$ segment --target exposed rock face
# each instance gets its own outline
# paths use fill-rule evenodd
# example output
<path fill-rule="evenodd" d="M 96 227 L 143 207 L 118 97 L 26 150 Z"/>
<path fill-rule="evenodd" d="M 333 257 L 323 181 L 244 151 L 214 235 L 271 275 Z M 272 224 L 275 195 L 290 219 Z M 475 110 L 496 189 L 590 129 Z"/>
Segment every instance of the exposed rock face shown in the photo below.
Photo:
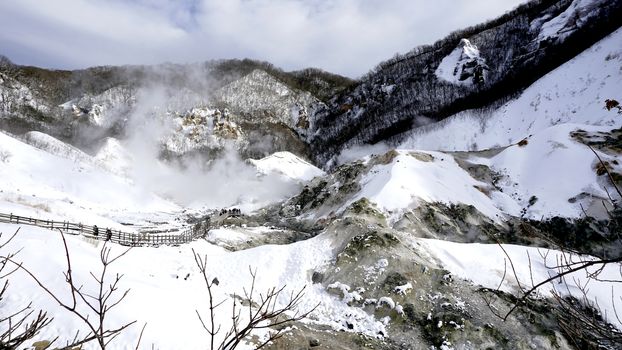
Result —
<path fill-rule="evenodd" d="M 109 127 L 119 118 L 125 118 L 131 109 L 135 106 L 137 98 L 136 93 L 136 88 L 131 86 L 121 85 L 109 89 L 98 95 L 93 95 L 87 94 L 76 100 L 69 101 L 61 106 L 66 110 L 71 107 L 71 112 L 74 117 L 84 119 L 84 121 L 95 126 L 104 127 Z"/>
<path fill-rule="evenodd" d="M 299 117 L 293 113 L 293 109 L 299 110 L 320 103 L 320 101 L 307 92 L 297 91 L 293 90 L 270 75 L 266 72 L 261 70 L 255 70 L 248 75 L 227 85 L 216 91 L 215 96 L 216 101 L 220 101 L 229 106 L 232 111 L 240 115 L 255 115 L 256 120 L 261 118 L 264 122 L 276 123 L 280 122 L 288 125 L 293 126 Z"/>
<path fill-rule="evenodd" d="M 480 56 L 479 49 L 467 39 L 462 39 L 458 47 L 449 55 L 442 60 L 435 73 L 439 78 L 455 84 L 478 85 L 483 85 L 485 82 L 485 72 L 489 69 L 484 58 Z"/>
<path fill-rule="evenodd" d="M 12 78 L 0 71 L 0 125 L 5 129 L 11 131 L 22 132 L 31 130 L 34 127 L 41 127 L 52 120 L 51 107 L 27 86 Z"/>

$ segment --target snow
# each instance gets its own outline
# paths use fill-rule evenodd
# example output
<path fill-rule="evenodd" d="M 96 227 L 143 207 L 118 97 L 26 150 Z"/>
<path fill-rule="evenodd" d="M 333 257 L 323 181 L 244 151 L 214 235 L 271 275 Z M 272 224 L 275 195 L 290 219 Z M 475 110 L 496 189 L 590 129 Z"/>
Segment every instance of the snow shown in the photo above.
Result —
<path fill-rule="evenodd" d="M 105 139 L 103 144 L 99 149 L 94 158 L 103 168 L 115 174 L 127 177 L 130 173 L 132 167 L 133 157 L 125 148 L 120 141 L 114 138 L 109 137 Z"/>
<path fill-rule="evenodd" d="M 43 113 L 47 113 L 51 110 L 44 102 L 40 100 L 32 90 L 25 85 L 1 72 L 0 73 L 0 115 L 6 114 L 14 112 L 23 106 L 31 107 L 36 111 Z"/>
<path fill-rule="evenodd" d="M 600 184 L 595 169 L 597 159 L 591 150 L 586 146 L 572 139 L 570 133 L 580 128 L 589 131 L 609 130 L 608 128 L 596 127 L 589 127 L 571 124 L 561 124 L 547 129 L 527 139 L 527 144 L 523 146 L 516 145 L 510 146 L 490 160 L 479 160 L 507 177 L 498 184 L 503 191 L 513 197 L 522 208 L 527 208 L 526 216 L 535 219 L 554 216 L 573 217 L 582 217 L 581 200 L 571 204 L 568 200 L 581 194 L 587 194 L 587 198 L 599 200 L 608 198 L 605 190 L 609 185 Z M 532 205 L 527 205 L 533 195 L 538 200 Z M 590 203 L 583 203 L 586 209 Z M 605 155 L 601 156 L 606 159 Z"/>
<path fill-rule="evenodd" d="M 394 302 L 392 298 L 386 296 L 382 296 L 378 301 L 378 307 L 386 306 L 387 307 L 390 309 L 394 309 L 396 307 L 396 303 Z"/>
<path fill-rule="evenodd" d="M 124 112 L 136 104 L 136 89 L 129 86 L 121 85 L 110 88 L 97 95 L 86 94 L 78 99 L 67 101 L 59 106 L 63 109 L 71 109 L 74 117 L 84 117 L 93 125 L 109 127 L 117 120 L 119 112 Z"/>
<path fill-rule="evenodd" d="M 274 174 L 280 175 L 289 180 L 301 183 L 307 182 L 311 180 L 315 177 L 325 175 L 325 172 L 297 156 L 289 152 L 276 152 L 276 153 L 258 160 L 251 159 L 248 161 L 257 168 L 258 172 L 265 175 Z"/>
<path fill-rule="evenodd" d="M 399 218 L 404 211 L 415 208 L 423 201 L 431 203 L 440 202 L 448 204 L 457 203 L 472 205 L 485 215 L 499 221 L 504 215 L 495 205 L 492 199 L 488 197 L 474 186 L 487 186 L 474 179 L 458 165 L 452 156 L 438 152 L 418 152 L 406 150 L 397 150 L 398 155 L 388 164 L 375 165 L 361 180 L 362 190 L 346 203 L 345 207 L 363 198 L 367 198 L 392 217 Z M 430 161 L 418 159 L 427 155 L 432 157 Z M 499 198 L 505 198 L 504 194 L 499 194 Z"/>
<path fill-rule="evenodd" d="M 301 106 L 306 109 L 321 102 L 308 92 L 291 89 L 268 73 L 260 69 L 256 69 L 247 75 L 226 85 L 215 92 L 215 98 L 229 105 L 232 110 L 239 114 L 252 114 L 254 119 L 258 121 L 258 111 L 263 111 L 270 112 L 261 116 L 261 123 L 271 122 L 276 123 L 281 122 L 291 127 L 295 125 L 298 113 L 291 113 L 299 110 Z"/>
<path fill-rule="evenodd" d="M 46 152 L 60 156 L 64 158 L 73 159 L 80 162 L 91 162 L 92 160 L 90 156 L 77 148 L 67 144 L 51 136 L 41 132 L 35 131 L 31 131 L 23 134 L 23 140 L 30 145 Z"/>
<path fill-rule="evenodd" d="M 538 38 L 541 41 L 551 38 L 558 38 L 562 39 L 571 32 L 584 25 L 590 17 L 595 15 L 594 9 L 602 3 L 602 0 L 574 0 L 567 9 L 557 16 L 549 20 L 542 24 Z"/>
<path fill-rule="evenodd" d="M 237 244 L 252 241 L 252 239 L 265 234 L 283 232 L 280 230 L 263 226 L 255 227 L 243 227 L 223 227 L 212 229 L 209 232 L 207 239 L 209 242 L 226 248 L 227 247 L 235 246 Z"/>
<path fill-rule="evenodd" d="M 339 282 L 335 282 L 331 284 L 330 284 L 326 287 L 328 291 L 329 290 L 335 289 L 340 291 L 343 297 L 342 301 L 347 304 L 348 304 L 354 301 L 358 301 L 362 300 L 362 296 L 356 291 L 354 291 L 350 292 L 351 287 L 345 284 Z"/>
<path fill-rule="evenodd" d="M 404 295 L 410 291 L 413 287 L 411 283 L 409 282 L 405 284 L 400 286 L 396 286 L 394 289 L 394 292 L 401 295 Z"/>
<path fill-rule="evenodd" d="M 120 227 L 109 219 L 116 214 L 124 215 L 128 212 L 165 212 L 180 211 L 179 207 L 138 186 L 130 183 L 127 179 L 114 175 L 87 161 L 80 161 L 84 157 L 71 158 L 77 151 L 71 148 L 61 148 L 61 154 L 71 156 L 67 158 L 37 149 L 5 134 L 0 132 L 0 150 L 6 150 L 12 155 L 0 165 L 0 212 L 12 212 L 17 215 L 36 215 L 48 219 L 60 218 L 75 222 L 86 222 L 104 227 Z M 56 142 L 50 142 L 48 149 L 56 149 Z M 33 134 L 40 140 L 50 140 L 39 134 Z"/>
<path fill-rule="evenodd" d="M 416 244 L 421 248 L 439 261 L 441 265 L 455 275 L 487 288 L 496 289 L 501 284 L 500 290 L 507 292 L 516 293 L 518 285 L 506 256 L 502 249 L 497 244 L 467 244 L 427 239 L 421 239 Z M 622 324 L 615 316 L 615 309 L 620 310 L 622 306 L 622 290 L 615 288 L 617 282 L 603 282 L 587 278 L 586 271 L 579 271 L 566 276 L 561 284 L 557 282 L 541 286 L 537 291 L 543 296 L 551 297 L 553 290 L 563 296 L 570 295 L 582 299 L 583 295 L 578 286 L 590 285 L 587 289 L 587 297 L 594 305 L 598 304 L 605 318 L 618 328 L 622 328 Z M 502 244 L 503 248 L 507 253 L 516 269 L 515 273 L 522 286 L 530 289 L 532 280 L 537 283 L 559 273 L 554 267 L 558 262 L 567 259 L 571 262 L 577 262 L 581 260 L 590 258 L 567 254 L 558 251 L 514 245 Z M 619 280 L 621 264 L 609 264 L 604 266 L 600 279 L 605 280 Z M 587 270 L 592 273 L 603 265 L 597 265 Z M 504 265 L 506 269 L 505 280 L 501 283 L 504 273 Z"/>
<path fill-rule="evenodd" d="M 491 112 L 469 110 L 450 117 L 440 122 L 428 125 L 414 130 L 411 136 L 401 144 L 399 148 L 451 151 L 461 151 L 478 150 L 506 146 L 517 142 L 530 135 L 554 125 L 569 123 L 608 126 L 613 128 L 622 126 L 622 119 L 615 113 L 603 109 L 605 99 L 618 97 L 622 83 L 622 72 L 619 68 L 622 64 L 622 29 L 619 29 L 579 55 L 543 77 L 523 91 L 521 95 Z"/>
<path fill-rule="evenodd" d="M 616 194 L 611 185 L 596 173 L 597 158 L 589 148 L 571 137 L 571 133 L 580 129 L 589 133 L 606 132 L 612 129 L 608 126 L 594 126 L 565 123 L 544 129 L 525 139 L 526 145 L 514 144 L 496 153 L 463 156 L 469 163 L 486 165 L 501 177 L 494 186 L 478 181 L 459 165 L 452 154 L 438 152 L 401 149 L 394 151 L 396 155 L 389 163 L 373 165 L 360 179 L 361 190 L 349 199 L 339 210 L 344 210 L 354 202 L 366 197 L 392 220 L 400 220 L 404 212 L 419 207 L 423 202 L 432 203 L 459 204 L 472 205 L 481 213 L 498 222 L 503 220 L 507 215 L 518 216 L 538 220 L 555 216 L 574 218 L 582 217 L 585 209 L 597 217 L 604 212 L 590 211 L 592 205 L 608 198 L 607 192 Z M 610 163 L 614 160 L 621 161 L 620 156 L 607 155 L 599 151 L 599 155 Z M 375 157 L 368 157 L 364 160 L 373 164 Z"/>
<path fill-rule="evenodd" d="M 472 79 L 460 80 L 465 64 L 471 62 L 486 63 L 480 55 L 479 49 L 467 39 L 461 39 L 460 43 L 448 56 L 444 57 L 434 73 L 440 79 L 454 84 L 463 85 L 472 85 Z"/>
<path fill-rule="evenodd" d="M 381 331 L 386 334 L 385 325 L 359 308 L 350 306 L 331 295 L 320 285 L 311 285 L 312 272 L 331 263 L 334 243 L 329 236 L 322 234 L 311 239 L 288 245 L 267 245 L 236 252 L 228 252 L 205 241 L 198 241 L 178 247 L 135 248 L 110 267 L 110 277 L 119 272 L 124 274 L 119 286 L 120 291 L 130 290 L 128 296 L 108 318 L 109 325 L 114 326 L 135 320 L 138 322 L 113 341 L 112 348 L 134 348 L 143 323 L 148 323 L 142 340 L 143 347 L 167 349 L 203 348 L 209 338 L 200 325 L 195 310 L 206 313 L 208 309 L 206 290 L 193 258 L 192 250 L 207 257 L 207 272 L 210 279 L 217 277 L 220 284 L 213 289 L 216 301 L 227 301 L 218 309 L 216 321 L 226 330 L 229 325 L 232 295 L 242 293 L 251 283 L 249 267 L 257 270 L 256 290 L 264 293 L 268 288 L 286 286 L 285 294 L 277 300 L 277 305 L 283 305 L 291 292 L 307 286 L 299 310 L 304 311 L 319 305 L 307 321 L 327 325 L 337 330 L 348 330 L 346 322 L 353 325 L 353 331 L 375 336 Z M 69 295 L 61 272 L 66 269 L 62 243 L 58 233 L 34 227 L 23 226 L 16 238 L 5 251 L 21 250 L 17 258 L 63 300 L 68 300 Z M 21 293 L 9 293 L 5 305 L 19 306 L 32 301 L 34 309 L 44 309 L 54 316 L 53 324 L 44 330 L 36 339 L 51 339 L 61 334 L 61 342 L 79 330 L 86 331 L 76 318 L 62 309 L 49 297 L 43 294 L 30 278 L 20 271 L 10 277 L 10 289 Z M 95 287 L 88 271 L 99 271 L 99 247 L 78 237 L 67 236 L 74 277 L 88 291 Z M 0 231 L 9 234 L 16 230 L 17 225 L 0 224 Z M 112 244 L 112 255 L 120 253 L 124 248 Z M 92 343 L 87 349 L 95 348 Z M 178 337 L 183 333 L 183 341 Z"/>

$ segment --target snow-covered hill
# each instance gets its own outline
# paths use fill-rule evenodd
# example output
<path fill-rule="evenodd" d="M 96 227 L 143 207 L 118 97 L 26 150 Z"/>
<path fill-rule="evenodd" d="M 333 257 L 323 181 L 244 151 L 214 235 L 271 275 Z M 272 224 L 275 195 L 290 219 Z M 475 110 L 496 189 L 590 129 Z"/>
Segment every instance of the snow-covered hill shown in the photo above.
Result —
<path fill-rule="evenodd" d="M 31 131 L 23 134 L 23 140 L 30 145 L 46 152 L 52 154 L 65 158 L 72 159 L 78 162 L 82 162 L 87 163 L 92 162 L 91 156 L 79 149 L 63 142 L 47 134 L 36 131 Z"/>
<path fill-rule="evenodd" d="M 586 145 L 571 137 L 571 133 L 581 130 L 594 133 L 611 131 L 609 127 L 591 127 L 573 124 L 564 124 L 548 128 L 523 141 L 520 145 L 512 145 L 490 159 L 471 159 L 476 163 L 486 164 L 503 177 L 497 182 L 497 186 L 516 201 L 521 208 L 525 208 L 524 216 L 539 219 L 557 216 L 578 218 L 584 215 L 584 210 L 588 210 L 593 216 L 600 217 L 599 212 L 603 209 L 602 202 L 608 200 L 608 193 L 615 193 L 611 183 L 597 172 L 599 162 L 595 155 Z M 601 158 L 614 164 L 622 160 L 622 154 L 607 155 L 598 151 Z M 622 166 L 612 165 L 611 173 L 622 172 Z"/>
<path fill-rule="evenodd" d="M 608 217 L 601 204 L 612 194 L 617 198 L 614 188 L 603 172 L 598 171 L 599 161 L 590 148 L 577 136 L 577 132 L 595 135 L 600 139 L 611 138 L 611 127 L 570 124 L 560 124 L 543 130 L 515 145 L 487 152 L 468 152 L 454 153 L 401 149 L 388 151 L 381 155 L 374 155 L 338 166 L 334 173 L 314 180 L 308 186 L 308 190 L 290 202 L 302 207 L 303 211 L 310 210 L 315 218 L 338 214 L 362 200 L 367 200 L 394 224 L 411 211 L 430 203 L 440 203 L 472 206 L 485 216 L 499 222 L 504 221 L 511 217 L 520 217 L 538 220 L 559 216 L 569 218 L 579 218 L 587 212 L 598 218 Z M 612 174 L 622 173 L 622 155 L 618 152 L 604 149 L 595 151 L 607 163 Z"/>
<path fill-rule="evenodd" d="M 516 214 L 516 205 L 500 209 L 496 201 L 508 202 L 507 196 L 493 191 L 487 195 L 483 192 L 490 185 L 474 179 L 468 172 L 461 168 L 451 155 L 435 152 L 423 152 L 404 150 L 388 151 L 381 163 L 378 159 L 370 159 L 372 165 L 360 180 L 361 190 L 351 199 L 346 203 L 345 207 L 363 198 L 367 198 L 384 212 L 396 219 L 400 218 L 404 213 L 425 203 L 441 202 L 447 204 L 459 204 L 472 205 L 485 215 L 498 221 L 504 214 Z"/>
<path fill-rule="evenodd" d="M 123 216 L 127 212 L 137 212 L 150 213 L 162 211 L 179 211 L 178 206 L 123 178 L 112 174 L 95 165 L 95 161 L 89 161 L 88 155 L 81 153 L 66 145 L 62 147 L 60 141 L 48 138 L 43 134 L 30 133 L 31 139 L 37 140 L 39 144 L 45 146 L 46 151 L 35 148 L 0 132 L 0 151 L 3 155 L 0 165 L 0 207 L 2 212 L 12 212 L 19 215 L 49 218 L 56 218 L 78 222 L 88 222 L 105 226 L 120 227 L 114 220 L 114 216 Z M 58 151 L 58 154 L 48 153 Z"/>
<path fill-rule="evenodd" d="M 311 143 L 317 162 L 327 162 L 345 148 L 386 140 L 394 145 L 403 141 L 409 136 L 409 131 L 469 109 L 480 108 L 488 110 L 515 96 L 553 70 L 592 46 L 619 28 L 619 13 L 622 3 L 617 0 L 564 0 L 560 1 L 532 1 L 503 16 L 483 24 L 455 32 L 431 45 L 419 47 L 381 63 L 361 79 L 356 87 L 330 101 L 327 108 L 319 109 L 315 115 L 317 130 Z M 616 51 L 615 42 L 619 39 L 610 39 L 606 51 Z M 581 82 L 571 82 L 570 89 L 580 89 Z M 620 72 L 613 72 L 612 80 L 617 80 Z M 542 92 L 541 99 L 546 100 L 546 94 Z M 609 59 L 616 60 L 616 52 Z M 386 91 L 385 86 L 391 86 L 390 92 Z M 616 62 L 610 62 L 610 66 L 616 67 Z M 423 148 L 416 146 L 406 146 L 406 148 Z M 592 69 L 603 62 L 599 60 Z"/>
<path fill-rule="evenodd" d="M 31 89 L 1 72 L 0 73 L 0 110 L 1 114 L 7 114 L 18 110 L 25 107 L 29 107 L 33 110 L 45 113 L 49 111 L 49 108 L 39 99 L 35 95 Z"/>
<path fill-rule="evenodd" d="M 306 161 L 289 152 L 278 152 L 258 160 L 251 159 L 248 161 L 257 168 L 258 172 L 264 175 L 276 174 L 299 183 L 305 183 L 311 180 L 315 177 L 325 175 L 325 172 Z"/>
<path fill-rule="evenodd" d="M 595 17 L 597 13 L 595 9 L 604 4 L 607 0 L 574 0 L 565 10 L 556 16 L 545 16 L 536 20 L 532 24 L 533 27 L 540 27 L 538 38 L 540 41 L 553 40 L 562 40 L 586 25 L 591 18 Z"/>

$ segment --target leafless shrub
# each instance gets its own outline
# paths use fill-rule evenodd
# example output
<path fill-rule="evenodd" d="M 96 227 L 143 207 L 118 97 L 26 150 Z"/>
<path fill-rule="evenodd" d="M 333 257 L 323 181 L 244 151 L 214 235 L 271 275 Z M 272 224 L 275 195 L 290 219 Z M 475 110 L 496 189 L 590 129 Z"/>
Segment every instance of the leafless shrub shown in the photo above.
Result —
<path fill-rule="evenodd" d="M 521 306 L 530 306 L 539 298 L 538 289 L 549 284 L 556 285 L 552 288 L 553 300 L 555 301 L 559 327 L 569 340 L 579 348 L 590 348 L 590 346 L 612 348 L 622 345 L 622 333 L 608 322 L 613 316 L 618 322 L 622 323 L 616 307 L 616 296 L 612 286 L 611 297 L 611 303 L 613 307 L 613 315 L 603 312 L 599 304 L 591 301 L 588 297 L 589 287 L 595 282 L 606 282 L 622 285 L 622 257 L 618 256 L 610 258 L 595 258 L 567 250 L 557 243 L 556 247 L 560 252 L 552 263 L 548 251 L 541 251 L 540 257 L 549 271 L 556 271 L 547 278 L 539 281 L 534 280 L 531 258 L 528 253 L 530 281 L 520 281 L 514 263 L 505 249 L 499 244 L 505 255 L 504 272 L 498 288 L 494 291 L 496 295 L 511 272 L 518 285 L 518 295 L 506 311 L 501 311 L 493 302 L 493 296 L 483 297 L 491 312 L 504 321 Z M 618 265 L 620 273 L 613 277 L 604 277 L 602 273 L 607 265 Z M 570 275 L 583 272 L 586 278 L 584 283 Z M 566 288 L 567 296 L 563 296 L 559 287 Z M 576 296 L 570 296 L 570 286 L 579 292 L 571 293 Z"/>
<path fill-rule="evenodd" d="M 27 341 L 33 338 L 44 328 L 50 323 L 52 319 L 48 317 L 46 312 L 40 310 L 36 311 L 32 309 L 32 302 L 25 307 L 21 307 L 7 315 L 0 316 L 0 349 L 18 349 Z M 17 253 L 5 251 L 7 246 L 15 237 L 19 233 L 19 228 L 15 233 L 6 240 L 2 241 L 2 233 L 0 233 L 0 306 L 5 300 L 9 285 L 9 276 L 13 274 L 19 267 L 7 266 L 15 257 Z"/>
<path fill-rule="evenodd" d="M 97 274 L 89 272 L 95 283 L 97 292 L 92 294 L 85 291 L 82 284 L 74 279 L 70 254 L 65 237 L 61 230 L 60 234 L 63 242 L 67 268 L 63 274 L 71 299 L 70 303 L 60 299 L 56 294 L 28 269 L 11 258 L 6 258 L 6 261 L 11 263 L 15 266 L 15 270 L 20 269 L 32 278 L 46 294 L 50 296 L 61 307 L 82 321 L 88 328 L 88 333 L 81 336 L 77 331 L 72 340 L 63 345 L 62 349 L 74 348 L 95 341 L 102 350 L 107 348 L 111 341 L 137 321 L 132 321 L 111 329 L 106 322 L 107 317 L 125 298 L 129 292 L 129 289 L 122 292 L 119 291 L 119 283 L 124 275 L 116 274 L 111 280 L 108 275 L 108 267 L 128 253 L 128 249 L 117 255 L 111 256 L 111 248 L 105 242 L 100 251 L 101 271 Z M 91 312 L 97 317 L 89 317 Z M 137 343 L 140 344 L 140 337 Z"/>
<path fill-rule="evenodd" d="M 215 344 L 215 337 L 221 330 L 221 325 L 216 325 L 215 310 L 224 303 L 224 300 L 219 302 L 214 301 L 213 289 L 218 285 L 218 280 L 215 278 L 210 281 L 206 271 L 207 263 L 207 256 L 202 257 L 193 250 L 195 261 L 203 278 L 208 292 L 209 312 L 207 323 L 197 309 L 196 312 L 201 324 L 210 337 L 210 350 L 231 350 L 236 348 L 253 330 L 280 327 L 269 334 L 268 339 L 257 345 L 256 350 L 261 348 L 282 336 L 282 326 L 304 319 L 318 307 L 316 306 L 308 311 L 301 313 L 296 310 L 304 296 L 304 287 L 296 292 L 291 292 L 287 303 L 283 306 L 277 306 L 277 301 L 284 292 L 286 286 L 278 288 L 274 287 L 257 296 L 255 288 L 257 273 L 248 267 L 252 278 L 250 290 L 243 289 L 243 295 L 234 294 L 231 314 L 232 326 L 225 334 L 220 344 Z M 242 318 L 243 311 L 248 314 Z"/>
<path fill-rule="evenodd" d="M 519 292 L 517 297 L 507 311 L 503 312 L 493 304 L 493 297 L 483 297 L 492 313 L 505 321 L 516 310 L 521 306 L 530 304 L 537 299 L 537 289 L 551 283 L 566 289 L 567 295 L 571 295 L 569 285 L 579 291 L 572 296 L 563 296 L 558 287 L 552 288 L 553 298 L 557 306 L 558 322 L 560 329 L 577 348 L 586 349 L 597 348 L 614 349 L 622 347 L 622 332 L 607 321 L 615 318 L 620 324 L 622 321 L 616 307 L 617 300 L 613 288 L 622 288 L 622 254 L 619 249 L 614 253 L 604 254 L 600 257 L 593 257 L 582 254 L 567 247 L 561 242 L 554 241 L 543 235 L 543 239 L 560 252 L 553 263 L 550 262 L 549 251 L 541 252 L 540 257 L 549 271 L 556 271 L 547 278 L 539 281 L 534 280 L 531 258 L 528 254 L 530 277 L 529 283 L 519 281 L 514 263 L 507 252 L 501 244 L 497 242 L 505 255 L 503 276 L 495 292 L 499 291 L 508 274 L 508 266 L 518 285 Z M 611 299 L 611 304 L 613 308 L 613 315 L 603 312 L 599 304 L 591 301 L 588 297 L 590 286 L 595 282 L 607 282 L 612 284 Z M 610 220 L 614 221 L 612 244 L 622 248 L 622 236 L 620 235 L 618 223 L 622 214 L 619 202 L 608 193 L 610 203 L 609 207 L 613 207 L 613 211 L 609 210 L 607 205 L 603 204 L 609 214 Z M 616 184 L 605 163 L 599 155 L 591 146 L 587 145 L 597 158 L 602 169 L 608 176 L 618 196 L 622 199 L 622 193 Z M 603 272 L 607 266 L 614 266 L 620 272 L 614 276 L 604 276 Z M 582 282 L 570 275 L 584 272 L 586 282 Z M 618 296 L 619 301 L 622 302 L 622 297 Z"/>
<path fill-rule="evenodd" d="M 8 161 L 12 155 L 9 151 L 0 149 L 0 162 L 4 163 L 8 162 Z"/>

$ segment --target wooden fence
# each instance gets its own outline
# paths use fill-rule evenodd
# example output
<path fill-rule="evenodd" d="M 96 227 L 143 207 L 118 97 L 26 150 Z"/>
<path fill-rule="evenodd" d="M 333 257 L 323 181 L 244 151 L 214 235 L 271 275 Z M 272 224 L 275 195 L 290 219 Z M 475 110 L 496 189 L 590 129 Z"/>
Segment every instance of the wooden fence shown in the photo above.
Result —
<path fill-rule="evenodd" d="M 101 240 L 106 240 L 123 245 L 130 246 L 148 246 L 171 245 L 178 245 L 190 242 L 206 236 L 210 228 L 210 221 L 209 217 L 202 221 L 188 228 L 181 232 L 174 234 L 169 233 L 165 234 L 159 233 L 154 234 L 144 233 L 129 233 L 118 230 L 114 230 L 107 228 L 102 228 L 95 225 L 87 225 L 80 223 L 72 223 L 65 221 L 62 222 L 0 213 L 0 223 L 5 223 L 29 225 L 36 226 L 52 230 L 60 230 L 67 234 L 80 235 L 94 239 Z"/>

